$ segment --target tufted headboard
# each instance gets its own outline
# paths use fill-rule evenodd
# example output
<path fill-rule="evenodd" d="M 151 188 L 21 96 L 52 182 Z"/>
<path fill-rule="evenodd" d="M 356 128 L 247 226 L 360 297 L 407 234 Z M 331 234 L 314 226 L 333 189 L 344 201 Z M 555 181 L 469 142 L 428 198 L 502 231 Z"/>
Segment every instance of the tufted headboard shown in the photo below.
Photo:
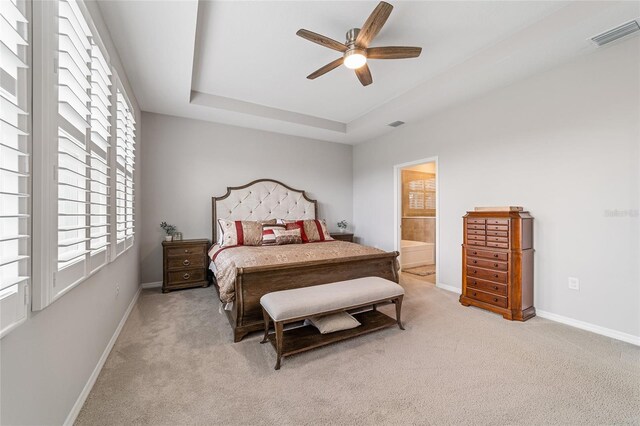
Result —
<path fill-rule="evenodd" d="M 273 219 L 317 219 L 317 201 L 307 197 L 305 192 L 291 188 L 277 181 L 269 179 L 260 179 L 240 187 L 228 187 L 226 194 L 220 197 L 212 197 L 212 241 L 215 245 L 219 232 L 218 219 L 241 220 L 254 220 L 259 221 Z"/>

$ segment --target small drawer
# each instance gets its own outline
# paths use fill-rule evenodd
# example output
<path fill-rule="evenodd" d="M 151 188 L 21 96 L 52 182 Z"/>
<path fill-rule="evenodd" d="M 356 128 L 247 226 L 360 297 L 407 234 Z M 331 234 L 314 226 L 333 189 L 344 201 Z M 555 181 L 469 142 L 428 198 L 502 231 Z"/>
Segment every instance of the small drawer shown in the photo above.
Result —
<path fill-rule="evenodd" d="M 202 245 L 186 245 L 179 247 L 167 248 L 167 256 L 181 256 L 199 254 L 204 256 L 206 250 L 206 246 Z"/>
<path fill-rule="evenodd" d="M 470 224 L 485 224 L 485 219 L 478 219 L 474 218 L 472 219 L 467 219 L 467 223 Z"/>
<path fill-rule="evenodd" d="M 487 219 L 486 222 L 487 225 L 508 225 L 509 223 L 509 219 Z"/>
<path fill-rule="evenodd" d="M 506 271 L 508 270 L 508 262 L 495 261 L 486 259 L 472 258 L 467 258 L 467 265 L 474 266 L 491 269 L 493 270 Z"/>
<path fill-rule="evenodd" d="M 484 240 L 480 241 L 474 240 L 469 240 L 468 239 L 467 244 L 477 246 L 485 246 L 486 244 Z"/>
<path fill-rule="evenodd" d="M 489 247 L 500 248 L 507 249 L 509 248 L 509 244 L 508 243 L 494 242 L 488 242 L 485 244 Z"/>
<path fill-rule="evenodd" d="M 204 281 L 205 279 L 205 271 L 202 267 L 201 269 L 195 269 L 176 271 L 168 273 L 168 284 L 169 286 L 173 285 L 193 282 Z"/>
<path fill-rule="evenodd" d="M 467 230 L 485 230 L 485 225 L 483 224 L 468 224 L 467 226 Z"/>
<path fill-rule="evenodd" d="M 195 255 L 186 255 L 169 257 L 167 260 L 167 265 L 168 269 L 190 268 L 197 267 L 204 267 L 204 254 L 197 254 Z"/>
<path fill-rule="evenodd" d="M 506 231 L 492 231 L 490 230 L 486 232 L 486 235 L 491 236 L 497 236 L 504 237 L 508 237 L 508 232 Z"/>
<path fill-rule="evenodd" d="M 497 306 L 503 308 L 507 308 L 508 305 L 506 297 L 496 295 L 469 288 L 467 288 L 466 295 L 467 297 Z"/>
<path fill-rule="evenodd" d="M 483 241 L 485 240 L 485 236 L 483 235 L 469 235 L 466 237 L 470 240 L 476 240 Z"/>
<path fill-rule="evenodd" d="M 467 231 L 466 231 L 468 235 L 485 235 L 485 231 L 483 230 L 477 230 L 467 229 Z"/>
<path fill-rule="evenodd" d="M 467 275 L 472 277 L 476 277 L 482 279 L 506 284 L 508 276 L 507 272 L 503 272 L 495 270 L 489 270 L 485 269 L 477 268 L 473 266 L 467 266 Z"/>
<path fill-rule="evenodd" d="M 502 261 L 508 261 L 508 253 L 496 252 L 484 250 L 468 249 L 466 251 L 467 256 L 474 257 L 480 257 L 490 259 L 494 259 Z"/>
<path fill-rule="evenodd" d="M 508 226 L 502 225 L 487 225 L 486 229 L 490 231 L 508 231 Z"/>
<path fill-rule="evenodd" d="M 487 281 L 481 280 L 471 277 L 467 277 L 466 284 L 467 282 L 467 288 L 477 289 L 504 296 L 507 296 L 507 286 L 503 284 Z"/>
<path fill-rule="evenodd" d="M 508 237 L 496 236 L 487 236 L 486 239 L 488 241 L 506 243 L 510 242 L 509 241 Z"/>

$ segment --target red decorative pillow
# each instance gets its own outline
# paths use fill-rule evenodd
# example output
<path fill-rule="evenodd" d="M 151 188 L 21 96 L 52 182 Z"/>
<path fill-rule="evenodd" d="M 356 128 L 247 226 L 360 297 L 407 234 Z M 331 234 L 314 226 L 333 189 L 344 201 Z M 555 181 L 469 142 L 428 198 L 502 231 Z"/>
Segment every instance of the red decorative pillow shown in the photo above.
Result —
<path fill-rule="evenodd" d="M 326 227 L 326 222 L 323 220 L 299 220 L 297 221 L 285 221 L 287 229 L 300 229 L 303 243 L 312 242 L 333 240 L 330 235 Z"/>
<path fill-rule="evenodd" d="M 281 230 L 285 230 L 285 224 L 279 225 L 272 224 L 268 225 L 263 225 L 262 238 L 262 245 L 277 245 L 276 238 L 276 232 L 274 231 Z"/>

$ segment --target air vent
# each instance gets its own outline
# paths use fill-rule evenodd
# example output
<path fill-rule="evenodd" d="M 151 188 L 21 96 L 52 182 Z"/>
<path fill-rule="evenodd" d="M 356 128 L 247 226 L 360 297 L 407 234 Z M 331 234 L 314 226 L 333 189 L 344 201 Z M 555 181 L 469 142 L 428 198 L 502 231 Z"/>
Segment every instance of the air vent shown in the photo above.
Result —
<path fill-rule="evenodd" d="M 388 126 L 396 128 L 405 124 L 405 122 L 401 121 L 398 120 L 388 124 Z"/>
<path fill-rule="evenodd" d="M 640 30 L 640 26 L 636 20 L 629 22 L 591 38 L 592 42 L 599 46 L 602 46 L 609 43 L 628 35 L 636 32 Z"/>

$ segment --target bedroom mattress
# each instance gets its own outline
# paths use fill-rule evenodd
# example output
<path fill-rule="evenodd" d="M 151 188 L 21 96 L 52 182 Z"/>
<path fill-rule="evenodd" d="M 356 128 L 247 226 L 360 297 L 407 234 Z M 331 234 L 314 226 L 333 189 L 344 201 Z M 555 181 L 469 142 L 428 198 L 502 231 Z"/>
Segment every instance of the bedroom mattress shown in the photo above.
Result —
<path fill-rule="evenodd" d="M 237 269 L 256 266 L 272 266 L 285 264 L 300 263 L 322 260 L 338 259 L 384 253 L 384 251 L 375 248 L 349 242 L 333 240 L 329 241 L 299 244 L 268 246 L 244 246 L 222 247 L 215 245 L 208 251 L 212 262 L 210 269 L 214 272 L 219 289 L 220 299 L 223 303 L 228 304 L 234 301 L 235 294 L 235 284 Z"/>

